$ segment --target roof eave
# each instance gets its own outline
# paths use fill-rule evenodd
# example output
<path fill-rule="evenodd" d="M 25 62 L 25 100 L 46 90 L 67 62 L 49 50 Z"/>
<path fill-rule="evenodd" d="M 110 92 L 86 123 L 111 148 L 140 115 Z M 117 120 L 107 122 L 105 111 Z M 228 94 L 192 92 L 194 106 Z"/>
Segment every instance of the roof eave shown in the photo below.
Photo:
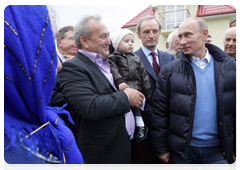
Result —
<path fill-rule="evenodd" d="M 236 15 L 237 14 L 233 12 L 233 13 L 222 14 L 212 15 L 198 16 L 196 17 L 199 17 L 205 20 L 215 19 L 220 18 L 227 18 L 232 17 Z"/>

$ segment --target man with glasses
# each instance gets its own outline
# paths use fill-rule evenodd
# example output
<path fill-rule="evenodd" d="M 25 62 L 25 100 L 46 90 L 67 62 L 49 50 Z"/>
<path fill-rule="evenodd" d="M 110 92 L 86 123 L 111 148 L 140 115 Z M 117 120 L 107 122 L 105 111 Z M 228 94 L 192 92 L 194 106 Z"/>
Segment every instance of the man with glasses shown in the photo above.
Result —
<path fill-rule="evenodd" d="M 58 60 L 59 58 L 61 63 L 62 63 L 74 57 L 76 54 L 78 50 L 78 49 L 73 36 L 73 26 L 64 26 L 66 27 L 62 27 L 58 32 L 57 45 L 58 49 L 57 54 L 58 52 Z M 51 100 L 49 104 L 51 106 L 57 106 L 62 107 L 66 102 L 63 97 L 63 95 L 60 89 L 60 87 L 58 75 L 57 74 L 56 82 L 52 95 Z M 71 129 L 72 128 L 71 124 L 68 124 L 68 122 L 65 118 L 61 118 L 64 119 Z M 68 106 L 64 108 L 67 110 L 69 110 Z M 58 71 L 60 71 L 62 67 L 63 66 L 61 66 Z"/>
<path fill-rule="evenodd" d="M 66 26 L 62 28 L 61 28 L 58 33 L 57 43 L 58 49 L 58 55 L 62 63 L 69 59 L 73 58 L 76 54 L 78 49 L 74 40 L 73 33 L 73 26 Z"/>

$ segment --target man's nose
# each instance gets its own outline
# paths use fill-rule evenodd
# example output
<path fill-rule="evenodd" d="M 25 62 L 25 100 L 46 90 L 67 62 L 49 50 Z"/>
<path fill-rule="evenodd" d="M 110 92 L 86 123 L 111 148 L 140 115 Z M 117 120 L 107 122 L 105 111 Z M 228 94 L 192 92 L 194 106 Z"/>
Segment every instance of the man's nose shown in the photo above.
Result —
<path fill-rule="evenodd" d="M 233 45 L 234 43 L 233 44 L 233 40 L 232 38 L 229 42 L 229 45 Z"/>
<path fill-rule="evenodd" d="M 180 40 L 179 39 L 180 45 L 181 47 L 187 43 L 187 40 L 183 35 Z"/>
<path fill-rule="evenodd" d="M 149 33 L 149 37 L 154 37 L 154 35 L 153 31 L 150 31 Z"/>
<path fill-rule="evenodd" d="M 106 43 L 109 45 L 111 45 L 111 42 L 109 37 L 106 38 Z"/>

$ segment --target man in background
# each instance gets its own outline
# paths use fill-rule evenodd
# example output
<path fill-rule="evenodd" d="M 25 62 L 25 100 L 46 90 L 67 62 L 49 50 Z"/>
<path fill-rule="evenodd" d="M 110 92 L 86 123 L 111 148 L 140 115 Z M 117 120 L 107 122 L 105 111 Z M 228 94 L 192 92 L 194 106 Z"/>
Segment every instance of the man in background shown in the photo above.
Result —
<path fill-rule="evenodd" d="M 227 29 L 225 33 L 224 40 L 224 49 L 225 53 L 229 54 L 228 55 L 236 60 L 236 27 L 232 27 L 228 29 Z"/>
<path fill-rule="evenodd" d="M 178 30 L 176 30 L 171 33 L 169 35 L 167 39 L 166 48 L 167 48 L 167 52 L 174 55 L 176 59 L 180 57 L 182 50 L 181 51 L 180 46 L 178 38 Z"/>
<path fill-rule="evenodd" d="M 156 86 L 156 81 L 161 67 L 176 58 L 172 55 L 167 53 L 159 50 L 157 47 L 158 42 L 161 32 L 161 26 L 159 22 L 155 17 L 151 16 L 146 16 L 139 21 L 137 25 L 137 33 L 139 38 L 142 42 L 142 46 L 134 53 L 139 56 L 142 61 L 149 78 L 151 86 L 152 92 L 154 93 Z M 147 137 L 141 141 L 132 141 L 132 163 L 156 163 L 156 158 L 155 153 L 153 149 L 151 137 L 151 127 L 152 105 L 152 96 L 146 100 L 147 101 L 145 109 L 143 113 L 143 119 L 146 126 L 149 130 Z"/>
<path fill-rule="evenodd" d="M 207 43 L 211 43 L 212 45 L 212 37 L 209 33 L 205 42 Z"/>
<path fill-rule="evenodd" d="M 62 68 L 62 63 L 68 60 L 73 58 L 76 54 L 78 49 L 73 36 L 73 26 L 64 26 L 66 27 L 62 27 L 58 32 L 57 37 L 57 43 L 58 51 L 57 49 L 58 57 L 58 63 L 59 63 L 57 71 L 58 73 Z M 49 106 L 56 106 L 61 107 L 65 104 L 67 103 L 64 98 L 60 88 L 60 86 L 58 74 L 57 75 L 56 82 L 52 93 L 51 100 L 49 104 Z M 60 117 L 63 119 L 70 129 L 74 128 L 73 127 L 72 124 L 68 122 L 68 118 L 66 117 Z M 70 111 L 68 105 L 63 109 Z"/>
<path fill-rule="evenodd" d="M 58 32 L 57 37 L 57 43 L 58 51 L 57 49 L 58 57 L 58 61 L 59 65 L 57 71 L 58 73 L 62 68 L 62 63 L 72 58 L 76 55 L 78 49 L 74 39 L 73 32 L 74 27 L 72 26 L 64 26 L 66 27 L 62 27 Z M 66 102 L 61 91 L 60 86 L 58 75 L 57 74 L 56 82 L 52 93 L 51 100 L 49 104 L 49 106 L 57 106 L 62 107 Z M 69 110 L 68 106 L 64 108 L 67 110 Z M 62 120 L 63 118 L 66 122 L 66 119 L 62 117 Z"/>
<path fill-rule="evenodd" d="M 74 40 L 73 31 L 73 26 L 66 26 L 62 28 L 58 31 L 57 45 L 58 49 L 58 56 L 60 59 L 62 63 L 69 59 L 73 58 L 76 54 L 78 49 Z"/>
<path fill-rule="evenodd" d="M 238 59 L 238 27 L 233 27 L 228 29 L 227 29 L 224 36 L 224 42 L 223 40 L 224 48 L 224 52 L 228 54 L 229 56 L 233 58 L 237 61 Z M 238 163 L 236 162 L 231 158 L 229 161 L 229 166 L 230 170 L 237 170 L 238 168 Z"/>

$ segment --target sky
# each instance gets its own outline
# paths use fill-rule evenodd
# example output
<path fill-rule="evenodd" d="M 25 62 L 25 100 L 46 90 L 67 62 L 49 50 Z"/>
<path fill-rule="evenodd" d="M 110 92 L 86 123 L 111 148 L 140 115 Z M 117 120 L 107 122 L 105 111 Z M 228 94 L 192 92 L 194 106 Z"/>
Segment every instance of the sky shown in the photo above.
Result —
<path fill-rule="evenodd" d="M 70 25 L 74 26 L 80 19 L 84 14 L 100 14 L 102 17 L 102 21 L 107 27 L 110 32 L 111 33 L 118 29 L 119 29 L 138 14 L 151 5 L 139 5 L 87 5 L 52 5 L 52 6 L 56 11 L 58 17 L 57 25 L 58 23 L 58 29 L 62 28 L 62 27 Z"/>

